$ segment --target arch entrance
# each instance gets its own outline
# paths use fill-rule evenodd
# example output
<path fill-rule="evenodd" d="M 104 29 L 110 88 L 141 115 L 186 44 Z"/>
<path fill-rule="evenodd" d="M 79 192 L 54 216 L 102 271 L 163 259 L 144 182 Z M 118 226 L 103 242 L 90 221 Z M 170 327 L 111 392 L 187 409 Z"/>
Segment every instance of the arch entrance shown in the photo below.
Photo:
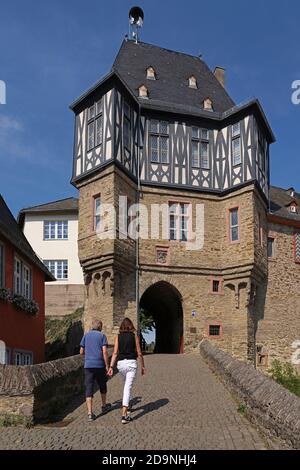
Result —
<path fill-rule="evenodd" d="M 183 316 L 182 299 L 181 295 L 175 287 L 164 281 L 160 281 L 150 286 L 143 294 L 140 301 L 140 308 L 144 310 L 145 315 L 151 315 L 154 319 L 156 334 L 155 353 L 166 354 L 178 354 L 183 352 Z"/>

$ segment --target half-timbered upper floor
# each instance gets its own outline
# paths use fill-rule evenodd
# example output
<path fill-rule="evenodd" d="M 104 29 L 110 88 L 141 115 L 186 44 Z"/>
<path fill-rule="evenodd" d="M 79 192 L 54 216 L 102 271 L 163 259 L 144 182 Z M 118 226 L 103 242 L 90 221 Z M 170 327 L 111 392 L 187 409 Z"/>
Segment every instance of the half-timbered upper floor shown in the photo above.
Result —
<path fill-rule="evenodd" d="M 114 162 L 135 179 L 139 178 L 142 184 L 190 188 L 194 190 L 218 192 L 228 191 L 251 181 L 256 181 L 268 198 L 269 178 L 269 146 L 275 139 L 259 103 L 256 99 L 237 107 L 224 89 L 224 71 L 218 67 L 214 74 L 200 58 L 164 49 L 147 44 L 124 40 L 110 73 L 72 105 L 76 120 L 75 125 L 73 180 L 74 185 L 92 172 Z"/>

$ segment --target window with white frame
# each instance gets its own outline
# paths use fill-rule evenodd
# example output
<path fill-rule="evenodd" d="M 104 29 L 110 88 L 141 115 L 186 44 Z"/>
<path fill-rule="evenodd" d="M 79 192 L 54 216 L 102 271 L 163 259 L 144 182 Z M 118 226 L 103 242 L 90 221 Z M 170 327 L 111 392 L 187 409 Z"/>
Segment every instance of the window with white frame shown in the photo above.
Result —
<path fill-rule="evenodd" d="M 14 353 L 14 365 L 22 366 L 31 365 L 33 364 L 33 353 L 28 351 L 23 351 L 15 350 Z"/>
<path fill-rule="evenodd" d="M 161 163 L 165 164 L 169 163 L 169 123 L 165 121 L 151 120 L 150 125 L 150 150 L 151 162 L 156 163 Z"/>
<path fill-rule="evenodd" d="M 16 257 L 14 259 L 14 293 L 20 295 L 22 295 L 22 264 L 20 259 Z"/>
<path fill-rule="evenodd" d="M 197 127 L 192 127 L 192 167 L 195 168 L 210 169 L 209 152 L 209 131 L 206 129 L 201 129 Z"/>
<path fill-rule="evenodd" d="M 230 240 L 231 242 L 235 242 L 239 241 L 239 209 L 237 208 L 232 208 L 234 209 L 230 209 L 229 214 L 230 222 L 229 220 L 230 226 Z"/>
<path fill-rule="evenodd" d="M 44 222 L 44 240 L 67 240 L 68 238 L 68 221 L 66 220 L 47 220 L 45 221 Z"/>
<path fill-rule="evenodd" d="M 28 299 L 31 299 L 32 294 L 31 290 L 32 286 L 31 277 L 31 271 L 30 267 L 25 264 L 23 264 L 23 296 Z"/>
<path fill-rule="evenodd" d="M 4 244 L 3 246 L 0 242 L 0 288 L 5 286 L 5 269 L 4 252 Z"/>
<path fill-rule="evenodd" d="M 16 255 L 14 258 L 14 294 L 21 295 L 28 299 L 32 299 L 32 275 L 31 268 L 19 258 Z"/>
<path fill-rule="evenodd" d="M 44 263 L 47 268 L 57 280 L 68 280 L 68 260 L 44 260 Z"/>
<path fill-rule="evenodd" d="M 128 103 L 124 101 L 123 127 L 123 141 L 125 149 L 129 152 L 131 151 L 131 109 Z"/>
<path fill-rule="evenodd" d="M 190 210 L 190 204 L 184 203 L 169 203 L 169 239 L 171 240 L 184 241 L 188 241 L 189 232 Z"/>
<path fill-rule="evenodd" d="M 88 151 L 102 144 L 103 132 L 103 119 L 102 102 L 102 98 L 94 104 L 88 109 L 88 141 L 87 145 Z"/>
<path fill-rule="evenodd" d="M 236 166 L 241 164 L 241 146 L 240 127 L 240 123 L 235 123 L 232 127 L 232 158 L 233 166 Z"/>
<path fill-rule="evenodd" d="M 101 200 L 100 196 L 95 196 L 94 198 L 93 217 L 93 229 L 95 232 L 99 232 L 101 227 Z"/>

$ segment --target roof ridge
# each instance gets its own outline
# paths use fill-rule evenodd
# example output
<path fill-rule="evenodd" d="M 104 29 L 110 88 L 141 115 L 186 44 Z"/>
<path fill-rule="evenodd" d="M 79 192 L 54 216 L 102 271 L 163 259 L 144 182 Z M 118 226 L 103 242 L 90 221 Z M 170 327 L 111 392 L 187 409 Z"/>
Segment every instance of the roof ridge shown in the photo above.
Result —
<path fill-rule="evenodd" d="M 198 56 L 200 55 L 195 55 L 185 52 L 178 51 L 164 47 L 154 44 L 141 41 L 140 41 L 137 43 L 133 40 L 128 39 L 127 41 L 124 40 L 123 42 L 131 42 L 137 45 L 141 44 L 144 45 L 149 46 L 162 50 L 176 54 L 181 55 L 183 55 L 194 58 L 201 61 L 205 63 L 201 57 Z M 122 43 L 121 48 L 123 45 L 123 43 Z"/>
<path fill-rule="evenodd" d="M 73 199 L 78 201 L 79 199 L 75 197 L 67 197 L 69 198 L 64 198 L 57 200 L 51 201 L 47 203 L 40 204 L 33 206 L 23 208 L 18 212 L 22 212 L 27 211 L 31 209 L 35 209 L 36 208 L 45 206 L 50 204 L 54 204 L 59 202 L 68 201 L 66 200 L 71 200 Z"/>

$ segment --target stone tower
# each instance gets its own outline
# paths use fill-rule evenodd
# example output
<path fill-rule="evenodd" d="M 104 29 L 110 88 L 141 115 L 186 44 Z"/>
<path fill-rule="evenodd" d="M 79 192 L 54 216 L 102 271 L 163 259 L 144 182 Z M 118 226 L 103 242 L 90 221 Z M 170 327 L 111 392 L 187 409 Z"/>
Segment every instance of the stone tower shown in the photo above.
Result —
<path fill-rule="evenodd" d="M 144 43 L 128 40 L 123 42 L 110 72 L 71 106 L 75 114 L 75 133 L 73 183 L 79 190 L 79 256 L 85 275 L 85 324 L 87 329 L 94 317 L 101 318 L 110 342 L 122 318 L 127 315 L 137 322 L 139 308 L 152 315 L 156 324 L 156 351 L 178 353 L 196 346 L 201 338 L 208 337 L 219 342 L 221 347 L 244 359 L 255 360 L 255 339 L 258 322 L 263 315 L 267 276 L 267 216 L 269 188 L 269 146 L 275 139 L 257 99 L 237 106 L 225 91 L 225 70 L 217 68 L 216 76 L 200 58 Z M 139 222 L 141 227 L 139 240 L 127 233 L 127 228 Z M 156 220 L 151 211 L 158 206 L 162 211 Z"/>

